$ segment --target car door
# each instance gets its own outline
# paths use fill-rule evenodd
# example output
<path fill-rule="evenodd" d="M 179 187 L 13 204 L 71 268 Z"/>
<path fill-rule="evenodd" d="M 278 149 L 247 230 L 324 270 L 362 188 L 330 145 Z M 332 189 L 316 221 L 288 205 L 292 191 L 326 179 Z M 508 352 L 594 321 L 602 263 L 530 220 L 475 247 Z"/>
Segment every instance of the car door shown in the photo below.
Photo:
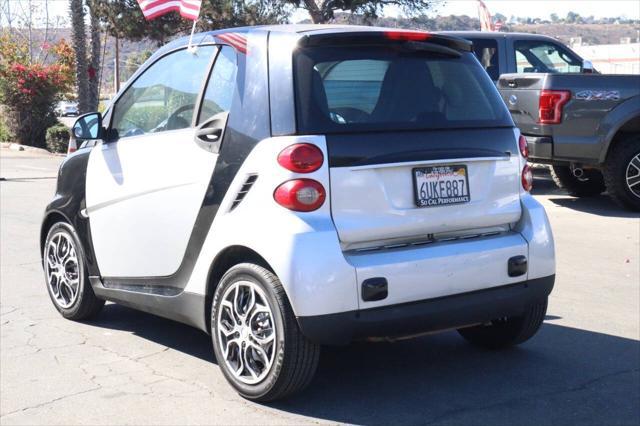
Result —
<path fill-rule="evenodd" d="M 197 115 L 201 121 L 209 115 L 229 110 L 230 94 L 227 102 L 212 109 L 210 105 L 200 109 L 202 88 L 210 91 L 216 76 L 215 68 L 211 73 L 209 82 L 205 85 L 212 61 L 219 51 L 218 45 L 199 46 L 195 54 L 185 49 L 173 52 L 159 59 L 138 77 L 114 103 L 108 133 L 115 135 L 114 140 L 99 143 L 91 152 L 87 174 L 86 202 L 95 254 L 102 278 L 124 278 L 165 277 L 175 273 L 181 264 L 217 160 L 217 150 L 208 146 L 206 138 L 198 137 Z M 227 63 L 233 59 L 225 48 Z M 218 135 L 221 143 L 224 120 Z"/>

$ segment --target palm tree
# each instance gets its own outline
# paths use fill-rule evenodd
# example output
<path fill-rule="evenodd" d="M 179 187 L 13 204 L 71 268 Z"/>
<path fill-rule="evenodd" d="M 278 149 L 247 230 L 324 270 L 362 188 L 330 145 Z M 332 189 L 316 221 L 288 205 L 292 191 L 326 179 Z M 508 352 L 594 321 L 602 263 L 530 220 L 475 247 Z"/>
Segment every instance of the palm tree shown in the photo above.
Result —
<path fill-rule="evenodd" d="M 76 58 L 76 79 L 78 102 L 78 109 L 81 114 L 90 111 L 89 81 L 86 48 L 86 41 L 85 16 L 83 4 L 83 0 L 70 0 L 70 11 L 72 27 L 72 42 Z"/>
<path fill-rule="evenodd" d="M 89 81 L 89 107 L 91 111 L 97 111 L 99 102 L 99 93 L 100 89 L 99 85 L 100 65 L 101 50 L 100 29 L 99 17 L 98 17 L 96 0 L 88 0 L 87 2 L 89 7 L 90 15 L 90 41 L 91 45 L 90 72 L 88 73 Z"/>

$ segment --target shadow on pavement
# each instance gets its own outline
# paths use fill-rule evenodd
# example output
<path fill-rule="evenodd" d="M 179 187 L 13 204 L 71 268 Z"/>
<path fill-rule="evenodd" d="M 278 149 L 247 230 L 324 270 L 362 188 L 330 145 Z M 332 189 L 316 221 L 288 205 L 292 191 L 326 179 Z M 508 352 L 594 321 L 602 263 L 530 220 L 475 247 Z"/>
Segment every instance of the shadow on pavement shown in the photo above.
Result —
<path fill-rule="evenodd" d="M 482 350 L 469 345 L 455 331 L 391 343 L 360 343 L 345 347 L 324 347 L 315 380 L 306 391 L 286 401 L 268 404 L 275 409 L 336 422 L 364 424 L 462 424 L 521 425 L 564 424 L 623 425 L 640 424 L 640 341 L 552 324 L 558 317 L 548 315 L 544 326 L 532 340 L 514 349 L 498 352 Z M 204 333 L 193 328 L 117 305 L 109 304 L 93 326 L 129 331 L 136 335 L 198 358 L 214 362 L 210 338 Z"/>
<path fill-rule="evenodd" d="M 126 331 L 142 338 L 201 359 L 207 361 L 215 362 L 211 338 L 205 333 L 195 328 L 167 319 L 131 309 L 124 306 L 112 303 L 107 303 L 100 314 L 93 320 L 85 324 L 108 329 Z"/>
<path fill-rule="evenodd" d="M 640 217 L 640 213 L 629 211 L 615 203 L 608 195 L 602 194 L 592 197 L 584 197 L 580 198 L 571 196 L 563 189 L 558 188 L 553 181 L 547 168 L 536 167 L 534 170 L 534 185 L 531 193 L 535 196 L 540 195 L 549 196 L 549 201 L 561 207 L 565 207 L 580 212 L 598 215 L 607 217 L 636 218 Z"/>

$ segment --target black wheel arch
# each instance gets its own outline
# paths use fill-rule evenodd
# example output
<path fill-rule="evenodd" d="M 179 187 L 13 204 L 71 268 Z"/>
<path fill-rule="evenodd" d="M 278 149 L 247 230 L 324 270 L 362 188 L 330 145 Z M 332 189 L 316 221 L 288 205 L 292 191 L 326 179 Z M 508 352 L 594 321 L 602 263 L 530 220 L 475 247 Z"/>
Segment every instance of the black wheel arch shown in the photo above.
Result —
<path fill-rule="evenodd" d="M 54 198 L 50 204 L 46 207 L 40 233 L 40 246 L 42 255 L 47 234 L 52 225 L 59 221 L 66 222 L 74 228 L 82 245 L 89 276 L 96 276 L 100 275 L 92 243 L 90 226 L 88 218 L 81 213 L 86 207 L 86 179 L 87 169 L 91 147 L 82 149 L 66 158 L 62 163 L 58 172 L 56 191 Z"/>
<path fill-rule="evenodd" d="M 605 164 L 614 148 L 619 143 L 624 141 L 632 134 L 640 134 L 640 111 L 636 111 L 634 114 L 621 121 L 620 125 L 606 142 L 606 148 L 604 151 L 604 155 L 601 159 Z"/>
<path fill-rule="evenodd" d="M 274 270 L 264 258 L 254 250 L 245 246 L 239 245 L 233 245 L 227 247 L 218 253 L 212 262 L 209 271 L 207 279 L 205 307 L 204 313 L 208 332 L 210 332 L 211 324 L 210 312 L 214 294 L 218 284 L 223 275 L 231 268 L 236 265 L 243 263 L 252 263 L 260 266 L 275 274 Z"/>

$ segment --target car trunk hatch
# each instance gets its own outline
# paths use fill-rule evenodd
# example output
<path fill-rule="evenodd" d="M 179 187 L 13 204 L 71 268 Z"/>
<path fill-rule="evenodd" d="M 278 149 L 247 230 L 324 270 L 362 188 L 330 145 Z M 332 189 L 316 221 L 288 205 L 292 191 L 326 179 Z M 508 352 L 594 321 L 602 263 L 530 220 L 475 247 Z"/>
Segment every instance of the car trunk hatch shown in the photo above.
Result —
<path fill-rule="evenodd" d="M 513 129 L 496 128 L 481 130 L 452 130 L 331 135 L 327 136 L 327 146 L 329 154 L 331 186 L 330 195 L 332 216 L 344 249 L 349 250 L 410 241 L 425 241 L 435 238 L 462 237 L 505 230 L 520 218 L 521 210 L 519 196 L 519 158 L 515 151 L 515 134 Z"/>

